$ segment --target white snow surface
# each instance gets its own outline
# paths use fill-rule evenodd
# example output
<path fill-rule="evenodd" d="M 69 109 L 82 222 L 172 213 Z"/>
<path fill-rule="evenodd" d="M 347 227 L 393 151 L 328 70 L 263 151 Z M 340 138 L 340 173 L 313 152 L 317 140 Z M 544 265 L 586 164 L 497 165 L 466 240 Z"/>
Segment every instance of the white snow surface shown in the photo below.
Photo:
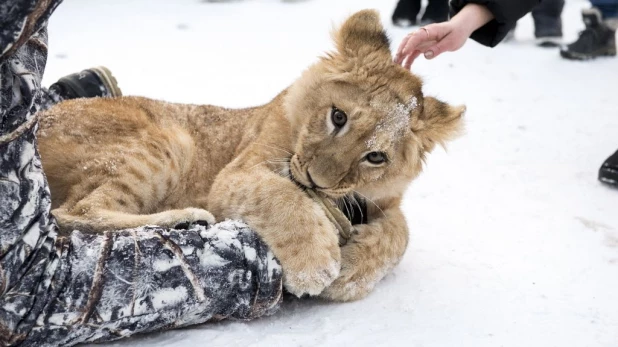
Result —
<path fill-rule="evenodd" d="M 532 21 L 529 15 L 519 22 L 515 41 L 490 50 L 470 40 L 458 53 L 448 53 L 429 62 L 420 57 L 412 71 L 425 79 L 424 91 L 454 105 L 467 105 L 467 133 L 449 145 L 448 151 L 438 149 L 430 156 L 424 173 L 412 184 L 405 197 L 403 208 L 409 224 L 411 241 L 404 259 L 366 299 L 351 303 L 332 303 L 314 299 L 287 299 L 278 314 L 248 322 L 228 321 L 138 337 L 103 346 L 570 346 L 618 346 L 618 192 L 596 181 L 600 163 L 618 148 L 618 57 L 578 63 L 561 59 L 557 50 L 534 47 Z M 44 83 L 48 85 L 64 75 L 95 65 L 107 65 L 115 74 L 125 95 L 141 95 L 170 101 L 240 107 L 265 103 L 286 87 L 321 53 L 333 48 L 328 31 L 348 15 L 363 8 L 379 8 L 395 49 L 409 30 L 392 27 L 390 19 L 396 0 L 315 0 L 296 2 L 273 0 L 246 0 L 220 4 L 190 0 L 65 0 L 49 22 L 50 51 Z M 568 1 L 563 16 L 566 42 L 573 41 L 583 26 L 579 11 L 589 4 L 584 1 Z"/>

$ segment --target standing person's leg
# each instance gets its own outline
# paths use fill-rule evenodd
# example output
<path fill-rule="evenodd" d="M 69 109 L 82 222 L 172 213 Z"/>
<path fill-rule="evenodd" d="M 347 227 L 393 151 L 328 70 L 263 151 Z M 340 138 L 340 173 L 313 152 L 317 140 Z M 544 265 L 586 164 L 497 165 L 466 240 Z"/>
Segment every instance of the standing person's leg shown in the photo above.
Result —
<path fill-rule="evenodd" d="M 558 46 L 562 38 L 562 25 L 561 16 L 565 2 L 564 0 L 542 0 L 541 3 L 532 10 L 532 15 L 535 27 L 535 36 L 538 41 L 538 45 L 544 47 L 554 47 Z"/>
<path fill-rule="evenodd" d="M 426 25 L 434 23 L 438 23 L 443 22 L 448 20 L 449 12 L 449 0 L 428 0 L 428 4 L 423 15 L 421 19 L 421 25 Z"/>
<path fill-rule="evenodd" d="M 616 42 L 615 33 L 618 28 L 618 0 L 591 0 L 593 8 L 582 11 L 584 22 L 587 28 L 581 34 L 579 39 L 574 43 L 561 50 L 561 55 L 566 58 L 573 59 L 588 59 L 600 56 L 616 56 Z M 605 161 L 600 168 L 598 177 L 601 182 L 618 188 L 618 150 Z"/>
<path fill-rule="evenodd" d="M 396 8 L 392 16 L 392 20 L 394 25 L 398 26 L 405 27 L 413 26 L 417 24 L 417 17 L 421 9 L 421 0 L 399 0 L 397 4 Z"/>
<path fill-rule="evenodd" d="M 594 7 L 590 9 L 586 9 L 582 11 L 582 15 L 586 28 L 581 32 L 577 41 L 562 48 L 560 52 L 562 57 L 569 59 L 580 60 L 590 59 L 602 56 L 616 56 L 616 45 L 615 32 L 618 26 L 618 0 L 595 0 L 590 2 Z"/>
<path fill-rule="evenodd" d="M 615 22 L 616 19 L 618 19 L 618 0 L 591 0 L 591 5 L 599 10 L 604 20 L 609 21 Z"/>

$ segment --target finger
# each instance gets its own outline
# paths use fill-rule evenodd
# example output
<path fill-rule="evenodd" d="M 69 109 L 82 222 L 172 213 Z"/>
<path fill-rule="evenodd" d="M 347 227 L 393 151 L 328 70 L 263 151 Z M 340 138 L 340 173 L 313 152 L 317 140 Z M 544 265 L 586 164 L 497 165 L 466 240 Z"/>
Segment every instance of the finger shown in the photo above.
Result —
<path fill-rule="evenodd" d="M 462 45 L 458 45 L 457 38 L 453 35 L 448 35 L 443 39 L 435 43 L 435 44 L 428 48 L 424 51 L 424 55 L 426 59 L 432 59 L 443 53 L 447 51 L 454 51 L 458 49 Z"/>
<path fill-rule="evenodd" d="M 411 35 L 412 34 L 408 34 L 402 41 L 398 49 L 394 59 L 395 63 L 400 64 L 403 62 L 404 57 L 402 53 L 404 48 L 405 48 L 409 39 Z"/>
<path fill-rule="evenodd" d="M 430 60 L 436 57 L 447 50 L 442 42 L 440 42 L 435 45 L 431 47 L 428 48 L 424 53 L 424 55 L 426 59 Z"/>
<path fill-rule="evenodd" d="M 404 68 L 410 70 L 411 66 L 416 58 L 421 54 L 421 51 L 417 50 L 411 53 L 407 58 L 407 59 L 404 65 L 403 64 Z"/>
<path fill-rule="evenodd" d="M 437 44 L 438 42 L 439 41 L 432 40 L 430 41 L 428 41 L 424 42 L 417 46 L 418 47 L 414 50 L 424 52 L 429 48 Z"/>
<path fill-rule="evenodd" d="M 426 42 L 419 45 L 418 49 L 411 52 L 405 56 L 403 56 L 402 63 L 399 64 L 403 66 L 403 67 L 409 70 L 411 66 L 417 57 L 424 52 L 430 47 L 436 44 L 436 41 L 429 41 L 431 42 Z"/>
<path fill-rule="evenodd" d="M 424 30 L 418 30 L 409 35 L 407 40 L 401 51 L 401 57 L 405 57 L 410 55 L 421 46 L 424 42 L 428 40 L 428 33 Z"/>
<path fill-rule="evenodd" d="M 425 51 L 426 48 L 443 38 L 448 30 L 448 25 L 445 23 L 437 23 L 428 25 L 412 33 L 406 41 L 405 45 L 400 54 L 401 58 L 412 55 L 415 50 Z"/>

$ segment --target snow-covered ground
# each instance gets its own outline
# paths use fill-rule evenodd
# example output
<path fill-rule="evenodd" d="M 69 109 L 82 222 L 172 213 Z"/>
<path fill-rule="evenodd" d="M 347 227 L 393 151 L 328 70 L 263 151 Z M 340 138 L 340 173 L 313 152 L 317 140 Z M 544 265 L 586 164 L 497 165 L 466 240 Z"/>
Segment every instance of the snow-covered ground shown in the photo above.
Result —
<path fill-rule="evenodd" d="M 597 171 L 603 160 L 618 148 L 618 57 L 584 62 L 563 61 L 556 50 L 534 47 L 531 17 L 525 17 L 516 30 L 517 41 L 490 50 L 471 41 L 461 50 L 428 62 L 420 58 L 412 70 L 425 79 L 425 92 L 454 104 L 467 104 L 467 134 L 449 146 L 448 152 L 438 150 L 432 155 L 422 176 L 409 188 L 404 207 L 411 231 L 411 244 L 401 264 L 365 300 L 344 304 L 308 299 L 287 299 L 277 315 L 249 322 L 225 322 L 148 335 L 108 345 L 113 346 L 587 346 L 618 346 L 618 191 L 597 183 Z M 408 31 L 392 27 L 389 20 L 396 0 L 313 0 L 309 1 L 249 0 L 226 3 L 208 3 L 195 0 L 65 0 L 50 21 L 50 54 L 44 83 L 48 85 L 63 75 L 95 65 L 106 64 L 117 76 L 125 95 L 141 95 L 173 101 L 242 107 L 264 103 L 290 84 L 319 54 L 331 48 L 329 29 L 354 11 L 365 8 L 379 8 L 395 48 Z M 589 5 L 584 1 L 569 1 L 563 14 L 566 41 L 572 41 L 583 26 L 578 10 Z"/>

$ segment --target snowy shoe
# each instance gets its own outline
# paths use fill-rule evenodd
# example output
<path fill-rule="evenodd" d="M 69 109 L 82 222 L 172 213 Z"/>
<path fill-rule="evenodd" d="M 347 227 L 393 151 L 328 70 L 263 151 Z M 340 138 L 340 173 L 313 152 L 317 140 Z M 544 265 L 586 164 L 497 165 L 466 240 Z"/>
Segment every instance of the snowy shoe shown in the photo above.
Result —
<path fill-rule="evenodd" d="M 404 27 L 408 27 L 413 26 L 417 24 L 417 17 L 419 12 L 421 8 L 421 4 L 420 0 L 400 0 L 397 4 L 396 8 L 392 16 L 392 21 L 395 26 Z"/>
<path fill-rule="evenodd" d="M 122 96 L 122 93 L 115 78 L 110 71 L 111 70 L 101 66 L 84 70 L 61 78 L 55 83 L 50 86 L 50 91 L 54 91 L 64 99 L 86 98 L 93 97 L 115 97 Z"/>
<path fill-rule="evenodd" d="M 608 158 L 602 165 L 599 171 L 599 180 L 602 182 L 615 187 L 618 188 L 618 150 L 613 155 Z"/>
<path fill-rule="evenodd" d="M 580 33 L 579 39 L 575 42 L 565 47 L 561 48 L 560 53 L 562 57 L 575 60 L 582 60 L 591 59 L 602 56 L 616 56 L 615 29 L 610 28 L 607 24 L 603 23 L 601 19 L 601 14 L 598 10 L 594 9 L 584 10 L 582 14 L 586 29 Z"/>

